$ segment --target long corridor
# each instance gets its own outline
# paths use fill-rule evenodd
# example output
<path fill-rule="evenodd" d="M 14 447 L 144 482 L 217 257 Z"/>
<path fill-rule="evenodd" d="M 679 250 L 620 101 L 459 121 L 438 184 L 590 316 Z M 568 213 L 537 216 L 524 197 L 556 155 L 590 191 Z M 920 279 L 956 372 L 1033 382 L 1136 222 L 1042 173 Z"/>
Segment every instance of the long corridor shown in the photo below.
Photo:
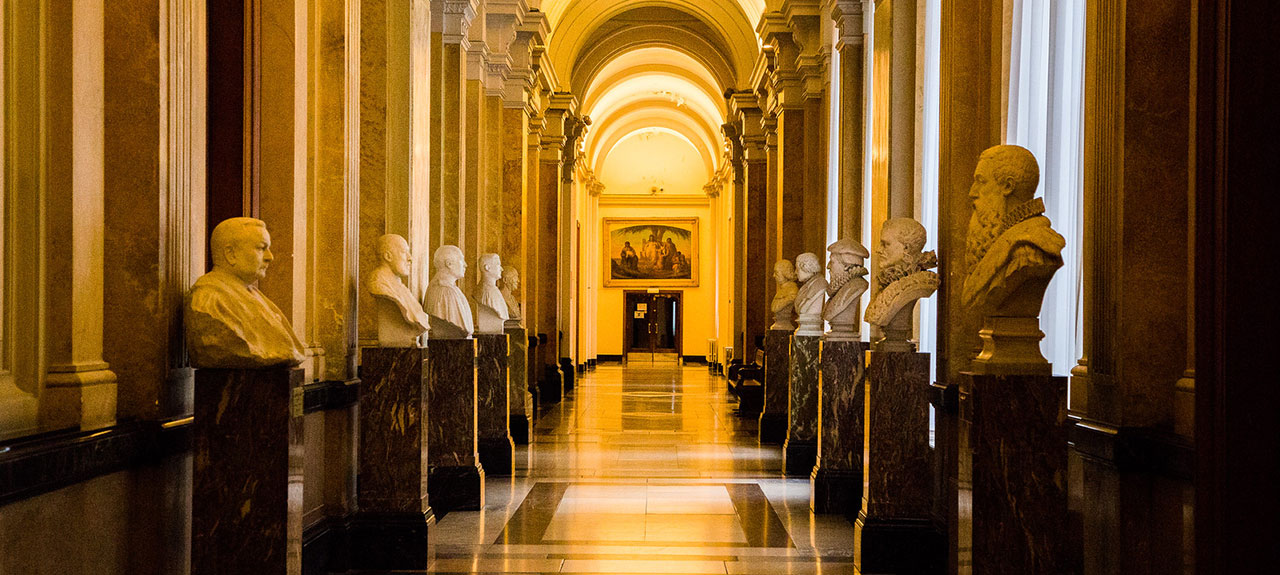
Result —
<path fill-rule="evenodd" d="M 448 513 L 437 525 L 435 573 L 610 573 L 829 574 L 852 573 L 853 527 L 842 517 L 810 514 L 808 478 L 783 478 L 781 447 L 758 445 L 754 419 L 734 416 L 736 404 L 722 377 L 710 376 L 706 368 L 634 362 L 626 366 L 606 365 L 581 377 L 573 394 L 538 419 L 534 444 L 518 450 L 516 477 L 488 479 L 484 511 Z"/>

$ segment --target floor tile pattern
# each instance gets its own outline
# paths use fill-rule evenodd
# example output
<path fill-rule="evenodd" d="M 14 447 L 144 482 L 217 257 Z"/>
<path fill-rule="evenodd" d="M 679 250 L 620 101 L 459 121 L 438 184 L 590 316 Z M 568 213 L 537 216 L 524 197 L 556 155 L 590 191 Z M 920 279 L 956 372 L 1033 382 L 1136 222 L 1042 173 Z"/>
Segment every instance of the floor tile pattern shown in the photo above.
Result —
<path fill-rule="evenodd" d="M 734 416 L 735 402 L 721 377 L 711 376 L 705 368 L 685 367 L 667 362 L 632 361 L 627 365 L 603 365 L 581 377 L 569 398 L 539 413 L 532 445 L 517 447 L 517 471 L 513 477 L 488 479 L 486 507 L 479 512 L 450 512 L 440 520 L 437 529 L 437 558 L 430 573 L 791 574 L 853 574 L 853 527 L 842 517 L 811 514 L 808 479 L 786 479 L 781 472 L 781 447 L 760 445 L 756 439 L 756 422 Z"/>

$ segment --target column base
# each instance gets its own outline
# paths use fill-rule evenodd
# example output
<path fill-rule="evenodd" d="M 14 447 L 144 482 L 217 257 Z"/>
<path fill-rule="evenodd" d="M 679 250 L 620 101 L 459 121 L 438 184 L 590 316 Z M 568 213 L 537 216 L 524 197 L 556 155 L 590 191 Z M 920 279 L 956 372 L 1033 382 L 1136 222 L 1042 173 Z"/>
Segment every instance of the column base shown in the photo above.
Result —
<path fill-rule="evenodd" d="M 430 470 L 428 482 L 430 506 L 443 514 L 452 511 L 478 511 L 484 507 L 484 486 L 485 470 L 479 465 L 474 466 L 461 466 L 435 467 Z"/>
<path fill-rule="evenodd" d="M 862 573 L 941 573 L 946 564 L 944 538 L 929 519 L 887 518 L 869 518 L 860 513 L 855 523 L 854 560 L 855 570 Z"/>
<path fill-rule="evenodd" d="M 817 461 L 817 445 L 814 441 L 805 442 L 788 439 L 784 445 L 784 474 L 790 476 L 807 477 L 811 475 Z"/>
<path fill-rule="evenodd" d="M 861 471 L 824 469 L 819 458 L 819 462 L 810 475 L 810 508 L 815 513 L 855 516 L 860 509 L 863 495 L 863 475 Z"/>
<path fill-rule="evenodd" d="M 510 476 L 514 467 L 513 459 L 514 451 L 514 443 L 511 437 L 503 438 L 479 438 L 478 445 L 479 459 L 485 474 L 491 476 Z"/>
<path fill-rule="evenodd" d="M 509 428 L 513 443 L 517 445 L 529 445 L 533 436 L 532 430 L 533 426 L 532 418 L 528 414 L 522 413 L 513 413 L 509 415 Z"/>
<path fill-rule="evenodd" d="M 435 552 L 434 538 L 436 520 L 432 510 L 428 509 L 422 513 L 411 512 L 395 513 L 360 512 L 352 520 L 348 529 L 350 567 L 355 570 L 426 570 L 434 558 Z"/>
<path fill-rule="evenodd" d="M 550 365 L 543 365 L 542 377 L 538 383 L 538 392 L 540 403 L 552 404 L 559 403 L 563 397 L 563 375 L 559 367 Z"/>
<path fill-rule="evenodd" d="M 759 442 L 763 444 L 780 445 L 786 442 L 788 423 L 787 413 L 762 413 L 759 418 L 758 435 Z"/>
<path fill-rule="evenodd" d="M 560 369 L 563 374 L 563 393 L 566 395 L 574 391 L 576 375 L 578 372 L 571 358 L 559 358 Z"/>

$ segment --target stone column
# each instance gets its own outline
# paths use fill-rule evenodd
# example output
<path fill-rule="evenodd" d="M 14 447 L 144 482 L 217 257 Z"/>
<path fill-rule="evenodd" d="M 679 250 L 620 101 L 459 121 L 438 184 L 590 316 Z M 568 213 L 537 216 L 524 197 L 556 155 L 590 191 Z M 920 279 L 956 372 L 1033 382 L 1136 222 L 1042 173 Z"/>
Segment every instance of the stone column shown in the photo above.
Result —
<path fill-rule="evenodd" d="M 438 141 L 440 148 L 438 154 L 440 182 L 438 190 L 433 190 L 431 206 L 432 226 L 431 252 L 442 245 L 461 245 L 464 241 L 465 198 L 464 191 L 467 185 L 465 136 L 468 132 L 466 107 L 468 33 L 476 11 L 475 0 L 437 0 L 433 5 L 433 24 L 440 33 L 439 60 L 433 63 L 439 66 L 439 74 L 432 70 L 433 91 L 435 84 L 439 86 L 440 94 L 438 102 L 433 102 L 433 121 L 439 109 L 439 137 Z"/>
<path fill-rule="evenodd" d="M 545 118 L 539 114 L 531 113 L 529 117 L 529 131 L 527 140 L 525 182 L 526 189 L 525 214 L 526 269 L 523 278 L 523 288 L 525 307 L 525 320 L 530 339 L 530 360 L 528 364 L 529 377 L 528 388 L 535 397 L 538 403 L 559 401 L 558 397 L 554 399 L 542 395 L 540 385 L 545 373 L 539 347 L 537 343 L 542 324 L 541 293 L 543 289 L 543 271 L 540 267 L 540 250 L 542 243 L 538 216 L 542 197 L 541 178 L 541 137 Z M 538 106 L 542 103 L 535 100 L 534 105 Z"/>
<path fill-rule="evenodd" d="M 1133 571 L 1152 560 L 1151 570 L 1165 572 L 1184 570 L 1184 542 L 1193 529 L 1178 511 L 1191 494 L 1192 471 L 1179 462 L 1194 459 L 1188 413 L 1179 417 L 1177 406 L 1192 403 L 1195 376 L 1187 377 L 1192 336 L 1188 313 L 1193 245 L 1187 231 L 1193 229 L 1192 205 L 1195 143 L 1194 98 L 1196 45 L 1194 8 L 1185 5 L 1143 4 L 1142 8 L 1117 2 L 1100 2 L 1088 5 L 1089 42 L 1085 49 L 1083 310 L 1084 356 L 1072 371 L 1071 412 L 1081 420 L 1072 430 L 1074 464 L 1079 464 L 1079 490 L 1073 484 L 1072 507 L 1083 515 L 1084 571 Z M 1167 453 L 1141 461 L 1125 460 L 1124 453 Z M 1112 546 L 1144 552 L 1104 552 Z M 1159 60 L 1143 58 L 1148 53 L 1161 53 Z"/>
<path fill-rule="evenodd" d="M 864 15 L 870 0 L 835 0 L 832 11 L 838 32 L 834 48 L 840 54 L 839 179 L 839 237 L 860 239 L 862 234 L 865 122 L 865 77 L 866 37 L 864 31 Z"/>
<path fill-rule="evenodd" d="M 161 17 L 160 3 L 153 0 L 135 0 L 105 4 L 104 169 L 104 300 L 112 303 L 104 311 L 104 358 L 127 385 L 119 388 L 117 406 L 120 417 L 151 420 L 190 412 L 194 375 L 187 362 L 180 317 L 184 293 L 204 267 L 204 155 L 204 36 L 191 28 L 203 25 L 203 11 L 188 2 L 169 3 L 167 17 Z"/>
<path fill-rule="evenodd" d="M 458 246 L 462 249 L 469 266 L 477 263 L 482 252 L 481 235 L 484 226 L 485 186 L 488 156 L 486 148 L 489 117 L 487 111 L 485 90 L 487 86 L 486 76 L 489 54 L 484 33 L 484 10 L 481 6 L 469 31 L 464 57 L 466 66 L 465 74 L 463 111 L 465 129 L 461 136 L 463 151 L 462 155 L 459 224 L 461 229 Z"/>
<path fill-rule="evenodd" d="M 564 131 L 566 117 L 571 114 L 576 101 L 571 94 L 560 93 L 551 95 L 546 111 L 541 140 L 538 205 L 535 211 L 538 219 L 537 229 L 530 230 L 538 236 L 537 264 L 539 268 L 538 307 L 538 334 L 546 334 L 546 342 L 540 346 L 543 360 L 540 390 L 543 401 L 558 402 L 564 393 L 564 381 L 567 375 L 562 372 L 559 362 L 561 354 L 559 333 L 562 323 L 560 290 L 568 286 L 560 286 L 561 272 L 561 251 L 564 246 L 560 243 L 561 219 L 564 208 L 561 204 L 564 180 L 562 169 L 566 139 Z"/>
<path fill-rule="evenodd" d="M 770 185 L 768 155 L 766 151 L 768 133 L 755 96 L 751 94 L 735 94 L 731 101 L 740 131 L 739 139 L 742 150 L 742 160 L 740 169 L 742 173 L 741 198 L 734 201 L 741 205 L 741 212 L 735 214 L 742 239 L 738 246 L 767 246 L 770 240 L 767 204 Z M 749 249 L 743 248 L 739 255 L 742 278 L 738 284 L 738 296 L 743 306 L 742 341 L 736 342 L 737 357 L 748 363 L 755 356 L 757 336 L 765 335 L 769 319 L 768 307 L 771 296 L 770 290 L 773 261 L 769 250 Z"/>
<path fill-rule="evenodd" d="M 201 369 L 196 372 L 194 422 L 192 428 L 193 471 L 191 533 L 191 573 L 197 575 L 224 573 L 281 573 L 300 575 L 302 564 L 303 417 L 302 369 L 245 370 Z"/>
<path fill-rule="evenodd" d="M 112 425 L 116 422 L 117 376 L 103 359 L 104 204 L 105 200 L 104 93 L 104 1 L 90 0 L 82 3 L 49 5 L 44 16 L 44 107 L 35 113 L 44 113 L 45 142 L 43 184 L 47 191 L 44 200 L 44 242 L 45 306 L 44 329 L 45 363 L 44 390 L 39 396 L 39 428 L 52 430 L 74 426 L 90 430 Z"/>
<path fill-rule="evenodd" d="M 960 301 L 961 286 L 968 271 L 965 265 L 965 238 L 972 207 L 968 194 L 977 159 L 983 150 L 1000 142 L 1001 12 L 978 0 L 955 0 L 943 3 L 941 18 L 939 179 L 939 233 L 937 239 L 941 285 L 938 295 L 938 332 L 937 375 L 944 396 L 957 397 L 968 393 L 959 387 L 968 381 L 960 377 L 980 348 L 977 319 L 970 316 Z M 970 485 L 968 462 L 960 462 L 960 455 L 969 451 L 967 420 L 960 419 L 958 411 L 940 410 L 936 427 L 936 477 L 942 492 L 936 503 L 935 514 L 948 530 L 948 571 L 954 573 L 971 559 L 969 530 L 961 527 L 960 509 L 967 509 Z M 946 431 L 955 429 L 955 435 L 947 436 Z"/>

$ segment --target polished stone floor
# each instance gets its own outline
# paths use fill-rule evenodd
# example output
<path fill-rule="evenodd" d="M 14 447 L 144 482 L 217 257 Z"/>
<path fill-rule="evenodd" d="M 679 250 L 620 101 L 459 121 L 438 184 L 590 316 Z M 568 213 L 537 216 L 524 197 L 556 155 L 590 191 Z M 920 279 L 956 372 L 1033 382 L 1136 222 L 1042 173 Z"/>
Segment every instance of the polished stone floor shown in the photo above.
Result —
<path fill-rule="evenodd" d="M 831 574 L 852 573 L 853 527 L 841 516 L 816 516 L 809 512 L 809 480 L 781 476 L 781 448 L 757 444 L 754 421 L 733 416 L 734 403 L 723 378 L 711 376 L 705 367 L 681 367 L 673 363 L 631 361 L 627 366 L 604 365 L 580 378 L 576 389 L 565 401 L 540 415 L 534 445 L 518 449 L 516 477 L 488 479 L 485 510 L 477 512 L 452 512 L 441 519 L 436 530 L 437 557 L 432 573 L 610 573 Z"/>

